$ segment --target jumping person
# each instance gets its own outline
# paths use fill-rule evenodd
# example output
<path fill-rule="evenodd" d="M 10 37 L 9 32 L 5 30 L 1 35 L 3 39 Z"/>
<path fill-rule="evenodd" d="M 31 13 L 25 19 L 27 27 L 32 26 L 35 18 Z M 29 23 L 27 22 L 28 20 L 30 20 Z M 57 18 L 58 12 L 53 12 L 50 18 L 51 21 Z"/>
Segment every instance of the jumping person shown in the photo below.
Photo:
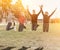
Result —
<path fill-rule="evenodd" d="M 31 17 L 32 29 L 32 30 L 36 31 L 36 30 L 39 25 L 37 24 L 37 20 L 39 15 L 41 12 L 40 10 L 38 14 L 35 13 L 35 10 L 33 10 L 33 14 L 32 15 L 29 11 L 29 9 L 27 5 L 27 10 L 29 14 Z"/>
<path fill-rule="evenodd" d="M 13 20 L 12 22 L 13 18 L 14 18 L 12 13 L 11 10 L 7 10 L 7 24 L 6 29 L 7 31 L 15 28 L 13 27 L 12 26 Z"/>
<path fill-rule="evenodd" d="M 42 9 L 43 5 L 42 5 L 41 9 L 43 17 L 43 32 L 48 32 L 49 30 L 49 20 L 52 15 L 53 15 L 56 10 L 56 8 L 49 16 L 49 13 L 47 12 L 44 13 Z"/>
<path fill-rule="evenodd" d="M 18 15 L 19 27 L 18 31 L 21 32 L 22 32 L 24 28 L 26 29 L 25 25 L 24 24 L 26 20 L 26 19 L 23 12 L 19 12 Z"/>

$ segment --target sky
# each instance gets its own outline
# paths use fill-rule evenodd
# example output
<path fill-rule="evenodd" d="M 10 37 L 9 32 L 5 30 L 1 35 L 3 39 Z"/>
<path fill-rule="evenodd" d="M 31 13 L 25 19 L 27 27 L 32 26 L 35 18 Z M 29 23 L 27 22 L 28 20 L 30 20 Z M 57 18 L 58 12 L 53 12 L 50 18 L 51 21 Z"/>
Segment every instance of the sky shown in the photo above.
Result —
<path fill-rule="evenodd" d="M 37 14 L 40 10 L 39 6 L 42 5 L 43 5 L 43 9 L 44 13 L 45 11 L 49 12 L 50 15 L 54 10 L 56 8 L 58 9 L 56 11 L 51 18 L 60 18 L 60 0 L 22 0 L 22 3 L 25 9 L 26 9 L 27 5 L 29 6 L 29 10 L 31 14 L 33 9 L 36 11 Z M 40 19 L 43 18 L 42 14 L 40 14 L 38 18 Z M 12 4 L 13 3 L 17 2 L 15 1 L 17 0 L 13 0 Z"/>

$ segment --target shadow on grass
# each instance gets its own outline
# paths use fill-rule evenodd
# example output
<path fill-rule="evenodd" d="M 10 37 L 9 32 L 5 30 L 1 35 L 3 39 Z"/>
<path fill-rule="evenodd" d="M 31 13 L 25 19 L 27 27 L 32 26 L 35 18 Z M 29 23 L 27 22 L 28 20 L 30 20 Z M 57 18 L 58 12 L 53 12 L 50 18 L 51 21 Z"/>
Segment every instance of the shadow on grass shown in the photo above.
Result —
<path fill-rule="evenodd" d="M 21 46 L 23 47 L 17 50 L 27 50 L 28 48 L 32 48 L 30 47 Z"/>
<path fill-rule="evenodd" d="M 42 48 L 39 47 L 35 49 L 33 50 L 43 50 L 43 46 Z"/>
<path fill-rule="evenodd" d="M 15 47 L 7 47 L 0 50 L 10 50 L 14 48 L 17 48 Z"/>

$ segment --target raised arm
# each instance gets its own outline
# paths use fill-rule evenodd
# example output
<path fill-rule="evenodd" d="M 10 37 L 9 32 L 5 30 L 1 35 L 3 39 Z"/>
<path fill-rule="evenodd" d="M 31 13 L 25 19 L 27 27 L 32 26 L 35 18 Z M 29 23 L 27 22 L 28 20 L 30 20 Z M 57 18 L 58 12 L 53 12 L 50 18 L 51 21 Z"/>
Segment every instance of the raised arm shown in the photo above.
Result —
<path fill-rule="evenodd" d="M 38 17 L 41 12 L 41 9 L 37 15 Z"/>
<path fill-rule="evenodd" d="M 43 9 L 43 5 L 42 4 L 40 8 L 41 10 L 43 17 L 44 15 L 44 13 L 42 7 Z"/>
<path fill-rule="evenodd" d="M 48 16 L 51 17 L 53 15 L 57 8 Z"/>
<path fill-rule="evenodd" d="M 31 14 L 31 12 L 30 14 L 29 9 L 27 5 L 27 10 L 29 14 L 30 16 Z"/>
<path fill-rule="evenodd" d="M 41 9 L 38 14 L 37 13 L 37 17 L 41 12 Z M 41 6 L 39 7 L 41 8 Z"/>

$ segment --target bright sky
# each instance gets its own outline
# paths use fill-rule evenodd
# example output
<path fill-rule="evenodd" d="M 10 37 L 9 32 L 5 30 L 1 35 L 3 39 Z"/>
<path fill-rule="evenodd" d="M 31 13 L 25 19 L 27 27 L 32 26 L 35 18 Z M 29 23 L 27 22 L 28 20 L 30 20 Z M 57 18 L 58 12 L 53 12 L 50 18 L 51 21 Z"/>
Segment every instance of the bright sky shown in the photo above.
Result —
<path fill-rule="evenodd" d="M 12 0 L 11 4 L 15 4 L 17 0 Z"/>
<path fill-rule="evenodd" d="M 52 11 L 56 8 L 57 8 L 57 10 L 51 18 L 60 18 L 60 0 L 22 0 L 23 5 L 26 9 L 27 4 L 29 7 L 29 9 L 32 14 L 32 10 L 35 9 L 36 11 L 36 13 L 38 13 L 40 9 L 39 10 L 39 5 L 43 5 L 43 9 L 45 11 L 43 12 L 48 11 L 50 15 Z M 38 18 L 43 18 L 41 13 Z M 16 0 L 14 0 L 13 2 L 14 4 Z"/>

